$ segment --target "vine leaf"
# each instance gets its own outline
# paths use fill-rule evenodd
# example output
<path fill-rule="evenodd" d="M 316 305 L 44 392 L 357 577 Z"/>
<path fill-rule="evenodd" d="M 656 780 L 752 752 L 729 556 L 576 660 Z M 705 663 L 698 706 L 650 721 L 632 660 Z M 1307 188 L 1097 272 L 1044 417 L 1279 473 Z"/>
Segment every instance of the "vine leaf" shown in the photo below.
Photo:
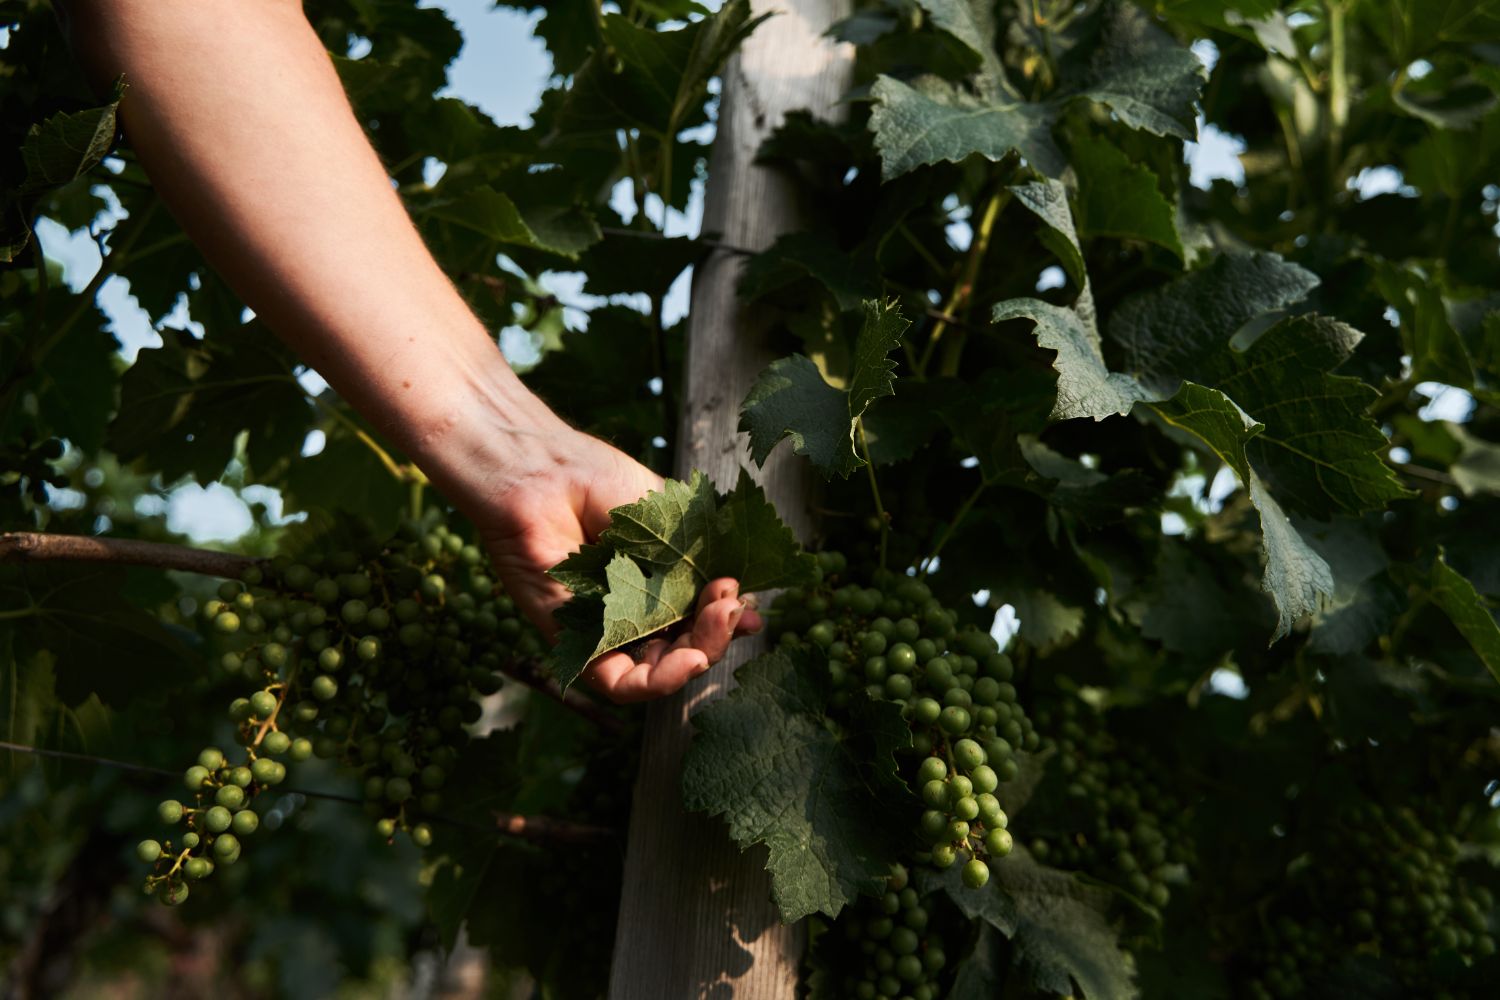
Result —
<path fill-rule="evenodd" d="M 799 354 L 777 360 L 761 372 L 742 404 L 740 429 L 749 433 L 752 458 L 761 466 L 783 437 L 791 436 L 795 453 L 808 456 L 829 480 L 836 474 L 846 478 L 865 463 L 855 450 L 855 426 L 874 399 L 894 394 L 894 363 L 887 355 L 898 346 L 908 324 L 895 303 L 865 301 L 863 323 L 857 337 L 847 389 L 830 385 L 813 361 Z"/>
<path fill-rule="evenodd" d="M 19 183 L 6 192 L 0 210 L 3 226 L 0 230 L 0 263 L 11 263 L 25 250 L 31 235 L 30 206 L 47 191 L 62 187 L 92 169 L 108 154 L 117 134 L 117 112 L 121 88 L 117 85 L 113 100 L 108 104 L 75 112 L 62 112 L 52 115 L 29 129 L 19 151 L 25 174 Z"/>
<path fill-rule="evenodd" d="M 1440 551 L 1433 563 L 1428 585 L 1429 593 L 1433 601 L 1445 613 L 1468 642 L 1493 677 L 1500 682 L 1500 626 L 1496 623 L 1494 614 L 1469 580 L 1450 567 Z"/>
<path fill-rule="evenodd" d="M 1109 370 L 1102 353 L 1102 343 L 1092 314 L 1033 299 L 1014 299 L 997 304 L 992 316 L 996 323 L 1025 317 L 1034 321 L 1038 345 L 1057 352 L 1053 365 L 1058 374 L 1057 393 L 1051 417 L 1057 420 L 1090 417 L 1096 420 L 1129 413 L 1136 403 L 1152 401 L 1159 396 L 1141 384 L 1134 376 Z"/>
<path fill-rule="evenodd" d="M 956 865 L 943 872 L 921 871 L 918 878 L 924 892 L 943 891 L 968 919 L 977 921 L 1011 940 L 1011 972 L 1022 974 L 1035 990 L 1069 996 L 1079 992 L 1090 1000 L 1130 1000 L 1139 994 L 1132 982 L 1132 962 L 1121 948 L 1115 928 L 1108 916 L 1113 894 L 1100 887 L 1085 884 L 1068 873 L 1038 864 L 1023 848 L 1017 847 L 1012 855 L 993 865 L 991 881 L 980 891 L 963 886 Z M 970 989 L 969 996 L 993 996 L 998 994 Z M 978 956 L 987 964 L 995 964 L 986 954 Z"/>
<path fill-rule="evenodd" d="M 739 688 L 693 715 L 697 734 L 684 762 L 683 789 L 687 808 L 724 816 L 732 839 L 744 849 L 761 842 L 768 848 L 773 899 L 788 923 L 818 911 L 833 916 L 859 895 L 879 891 L 889 874 L 889 859 L 899 852 L 889 801 L 909 794 L 896 772 L 894 751 L 910 744 L 910 731 L 897 703 L 858 698 L 848 707 L 848 727 L 828 717 L 831 685 L 811 653 L 801 650 L 776 650 L 751 661 L 736 672 Z"/>
<path fill-rule="evenodd" d="M 1083 253 L 1068 200 L 1067 188 L 1059 181 L 1047 178 L 1010 187 L 1015 199 L 1039 218 L 1046 225 L 1038 234 L 1040 240 L 1058 259 L 1067 273 L 1080 288 L 1087 287 L 1088 281 Z"/>
<path fill-rule="evenodd" d="M 451 242 L 451 234 L 442 231 L 446 226 L 470 232 L 490 242 L 517 245 L 551 253 L 575 261 L 583 251 L 600 240 L 602 233 L 593 218 L 581 209 L 536 207 L 524 213 L 507 195 L 487 187 L 473 187 L 455 196 L 445 195 L 412 207 L 428 232 L 444 243 Z M 487 247 L 482 257 L 494 257 Z"/>
<path fill-rule="evenodd" d="M 1167 422 L 1195 434 L 1240 476 L 1260 517 L 1263 549 L 1266 561 L 1262 587 L 1276 605 L 1279 618 L 1271 642 L 1288 635 L 1296 621 L 1319 611 L 1334 594 L 1334 579 L 1327 561 L 1302 537 L 1249 462 L 1246 447 L 1264 430 L 1264 425 L 1251 418 L 1221 391 L 1185 381 L 1175 396 L 1153 407 Z"/>
<path fill-rule="evenodd" d="M 1130 4 L 1109 4 L 1098 15 L 1096 39 L 1070 77 L 1082 80 L 1079 86 L 1034 103 L 1021 98 L 1009 84 L 993 45 L 994 25 L 981 5 L 931 0 L 926 5 L 937 25 L 979 55 L 981 67 L 965 87 L 928 75 L 907 83 L 882 74 L 870 90 L 875 103 L 870 122 L 886 179 L 942 161 L 959 162 L 974 154 L 996 161 L 1015 151 L 1044 175 L 1058 176 L 1068 163 L 1052 136 L 1053 128 L 1070 103 L 1082 99 L 1108 107 L 1126 127 L 1188 140 L 1196 134 L 1194 106 L 1207 75 L 1199 59 L 1151 22 L 1150 17 Z"/>
<path fill-rule="evenodd" d="M 1079 178 L 1078 231 L 1085 238 L 1101 236 L 1145 241 L 1163 247 L 1180 260 L 1184 258 L 1184 249 L 1177 229 L 1175 208 L 1161 192 L 1157 176 L 1148 168 L 1132 162 L 1126 154 L 1110 142 L 1081 136 L 1072 146 L 1071 160 Z"/>
<path fill-rule="evenodd" d="M 810 582 L 815 572 L 813 557 L 801 552 L 790 530 L 782 523 L 761 488 L 742 470 L 739 482 L 728 495 L 719 496 L 707 476 L 696 470 L 687 482 L 668 481 L 661 491 L 610 511 L 611 522 L 596 544 L 586 545 L 553 568 L 550 574 L 574 592 L 574 598 L 555 613 L 561 629 L 552 658 L 553 673 L 564 688 L 571 684 L 593 658 L 646 637 L 690 616 L 702 586 L 719 577 L 735 577 L 744 593 Z"/>

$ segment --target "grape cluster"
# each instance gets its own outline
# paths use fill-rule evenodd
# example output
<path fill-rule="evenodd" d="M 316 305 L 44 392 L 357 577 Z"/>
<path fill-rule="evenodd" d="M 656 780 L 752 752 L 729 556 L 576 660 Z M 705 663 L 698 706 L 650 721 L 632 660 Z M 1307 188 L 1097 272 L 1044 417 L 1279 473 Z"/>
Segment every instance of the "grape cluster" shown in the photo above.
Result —
<path fill-rule="evenodd" d="M 837 978 L 829 995 L 867 1000 L 898 997 L 902 1000 L 936 1000 L 944 994 L 939 979 L 948 963 L 941 935 L 929 906 L 937 901 L 930 898 L 924 901 L 910 881 L 908 870 L 897 864 L 889 878 L 886 891 L 882 896 L 861 898 L 841 916 L 830 940 L 817 942 L 817 961 L 825 968 L 816 975 Z"/>
<path fill-rule="evenodd" d="M 1254 967 L 1245 981 L 1245 996 L 1257 1000 L 1302 996 L 1351 955 L 1376 956 L 1413 995 L 1454 998 L 1474 995 L 1431 976 L 1432 962 L 1457 957 L 1456 969 L 1496 953 L 1494 895 L 1488 888 L 1465 879 L 1459 868 L 1460 844 L 1435 810 L 1421 812 L 1408 806 L 1390 810 L 1367 800 L 1344 813 L 1297 871 L 1291 890 L 1281 898 L 1264 938 L 1252 952 Z"/>
<path fill-rule="evenodd" d="M 1118 739 L 1107 728 L 1107 717 L 1072 698 L 1038 711 L 1038 724 L 1057 737 L 1048 744 L 1057 754 L 1050 766 L 1061 773 L 1070 827 L 1066 835 L 1035 838 L 1029 846 L 1038 861 L 1078 871 L 1120 887 L 1160 910 L 1171 900 L 1171 883 L 1185 881 L 1197 862 L 1191 828 L 1192 810 L 1160 776 L 1170 772 L 1137 742 Z"/>
<path fill-rule="evenodd" d="M 481 710 L 477 697 L 499 689 L 498 669 L 512 658 L 539 655 L 540 639 L 519 620 L 512 600 L 498 592 L 479 550 L 432 516 L 408 524 L 387 544 L 308 555 L 297 562 L 284 556 L 247 569 L 239 581 L 226 581 L 202 610 L 221 646 L 221 668 L 254 684 L 254 690 L 228 705 L 240 749 L 233 758 L 218 747 L 207 747 L 184 775 L 188 799 L 162 801 L 157 812 L 162 822 L 183 829 L 174 839 L 141 841 L 137 856 L 153 868 L 145 887 L 171 905 L 187 899 L 189 884 L 240 858 L 243 840 L 260 825 L 252 804 L 260 793 L 285 781 L 287 765 L 314 757 L 339 760 L 362 775 L 366 811 L 384 839 L 404 830 L 421 847 L 433 840 L 428 820 L 442 805 L 443 787 Z"/>
<path fill-rule="evenodd" d="M 916 830 L 927 849 L 911 859 L 943 870 L 960 862 L 964 883 L 980 888 L 990 879 L 989 860 L 1006 856 L 1013 846 L 1007 817 L 994 794 L 999 784 L 1019 774 L 1016 750 L 1035 750 L 1041 740 L 1017 700 L 1013 666 L 989 634 L 970 627 L 959 630 L 955 613 L 935 600 L 924 581 L 891 573 L 877 573 L 872 587 L 839 582 L 848 567 L 841 553 L 822 553 L 817 557 L 824 583 L 812 589 L 791 588 L 778 599 L 773 617 L 782 631 L 779 642 L 810 645 L 827 655 L 835 709 L 862 692 L 871 698 L 899 701 L 912 730 L 912 751 L 903 775 L 925 805 Z"/>

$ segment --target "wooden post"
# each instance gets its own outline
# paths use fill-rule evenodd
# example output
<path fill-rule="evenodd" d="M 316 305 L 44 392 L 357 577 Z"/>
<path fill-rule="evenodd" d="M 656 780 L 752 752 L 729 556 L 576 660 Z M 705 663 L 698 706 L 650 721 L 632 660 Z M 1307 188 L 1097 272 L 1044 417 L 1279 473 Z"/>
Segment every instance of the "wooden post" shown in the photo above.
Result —
<path fill-rule="evenodd" d="M 766 648 L 763 638 L 737 641 L 724 661 L 677 696 L 650 706 L 630 829 L 610 988 L 610 1000 L 793 1000 L 802 946 L 797 929 L 783 925 L 771 901 L 763 848 L 740 854 L 719 819 L 686 813 L 681 804 L 681 760 L 691 738 L 689 715 L 705 702 L 724 696 L 733 685 L 732 670 Z M 754 13 L 774 12 L 727 65 L 709 174 L 703 231 L 719 233 L 726 245 L 763 250 L 781 234 L 799 227 L 796 186 L 786 174 L 753 164 L 759 146 L 789 111 L 804 108 L 831 117 L 851 82 L 853 51 L 822 37 L 829 26 L 851 12 L 852 0 L 753 0 Z M 759 371 L 772 360 L 765 317 L 740 305 L 735 292 L 744 258 L 718 250 L 698 267 L 693 284 L 683 408 L 676 459 L 678 475 L 700 468 L 726 490 L 749 461 L 745 438 L 737 432 L 739 405 Z M 759 476 L 784 519 L 805 540 L 813 525 L 807 464 L 782 447 Z"/>

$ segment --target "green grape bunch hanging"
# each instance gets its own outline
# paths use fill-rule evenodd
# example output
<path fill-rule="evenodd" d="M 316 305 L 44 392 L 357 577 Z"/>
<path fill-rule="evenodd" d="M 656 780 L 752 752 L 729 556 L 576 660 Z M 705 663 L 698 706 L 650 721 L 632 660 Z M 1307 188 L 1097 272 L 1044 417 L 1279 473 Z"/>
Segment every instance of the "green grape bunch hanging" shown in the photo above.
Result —
<path fill-rule="evenodd" d="M 499 689 L 498 669 L 514 658 L 539 656 L 541 644 L 490 576 L 482 553 L 430 514 L 385 544 L 314 554 L 297 561 L 283 555 L 246 570 L 239 581 L 226 581 L 202 611 L 223 648 L 218 661 L 225 671 L 255 686 L 228 706 L 238 750 L 207 747 L 183 774 L 187 798 L 162 801 L 157 816 L 175 831 L 164 840 L 144 840 L 136 847 L 140 860 L 152 867 L 144 888 L 174 906 L 187 899 L 190 884 L 237 860 L 260 821 L 253 805 L 260 794 L 285 782 L 288 766 L 315 757 L 340 761 L 362 777 L 366 812 L 384 839 L 405 831 L 419 847 L 432 843 L 431 820 L 442 806 L 444 785 L 482 711 L 478 699 Z"/>
<path fill-rule="evenodd" d="M 1008 855 L 1013 845 L 1007 817 L 995 793 L 1000 784 L 1019 776 L 1018 751 L 1036 750 L 1041 740 L 1017 699 L 1012 663 L 989 634 L 970 627 L 959 630 L 956 613 L 936 601 L 924 581 L 887 572 L 877 573 L 872 587 L 842 581 L 848 566 L 841 553 L 822 553 L 818 560 L 825 581 L 816 588 L 787 590 L 777 601 L 774 616 L 784 644 L 807 644 L 826 654 L 836 708 L 861 692 L 871 698 L 899 702 L 912 731 L 912 749 L 902 774 L 923 805 L 916 831 L 924 848 L 907 860 L 941 869 L 961 864 L 964 883 L 976 889 L 988 883 L 991 863 Z"/>

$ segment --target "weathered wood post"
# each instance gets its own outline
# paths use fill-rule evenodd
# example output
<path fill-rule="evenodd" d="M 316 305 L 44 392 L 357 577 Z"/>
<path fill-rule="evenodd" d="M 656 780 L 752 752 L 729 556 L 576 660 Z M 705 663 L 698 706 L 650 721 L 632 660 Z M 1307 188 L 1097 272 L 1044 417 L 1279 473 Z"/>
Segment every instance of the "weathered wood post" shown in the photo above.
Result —
<path fill-rule="evenodd" d="M 802 944 L 793 929 L 782 925 L 770 899 L 763 850 L 741 855 L 718 820 L 686 813 L 681 805 L 681 760 L 691 738 L 689 715 L 705 702 L 723 696 L 733 685 L 732 670 L 764 649 L 763 638 L 738 642 L 724 662 L 676 696 L 650 706 L 630 829 L 610 988 L 610 1000 L 792 1000 Z M 822 37 L 829 26 L 852 10 L 851 0 L 752 0 L 754 13 L 774 12 L 726 67 L 717 134 L 711 156 L 703 231 L 719 233 L 726 245 L 759 250 L 799 224 L 795 184 L 787 175 L 753 163 L 759 145 L 790 110 L 805 108 L 830 117 L 850 85 L 853 51 Z M 676 461 L 679 476 L 700 468 L 726 490 L 747 458 L 745 438 L 737 433 L 738 406 L 758 373 L 773 357 L 766 344 L 767 322 L 737 302 L 736 287 L 744 258 L 718 250 L 697 269 L 693 285 L 683 408 Z M 805 539 L 812 527 L 806 464 L 781 448 L 759 477 L 784 519 Z"/>

